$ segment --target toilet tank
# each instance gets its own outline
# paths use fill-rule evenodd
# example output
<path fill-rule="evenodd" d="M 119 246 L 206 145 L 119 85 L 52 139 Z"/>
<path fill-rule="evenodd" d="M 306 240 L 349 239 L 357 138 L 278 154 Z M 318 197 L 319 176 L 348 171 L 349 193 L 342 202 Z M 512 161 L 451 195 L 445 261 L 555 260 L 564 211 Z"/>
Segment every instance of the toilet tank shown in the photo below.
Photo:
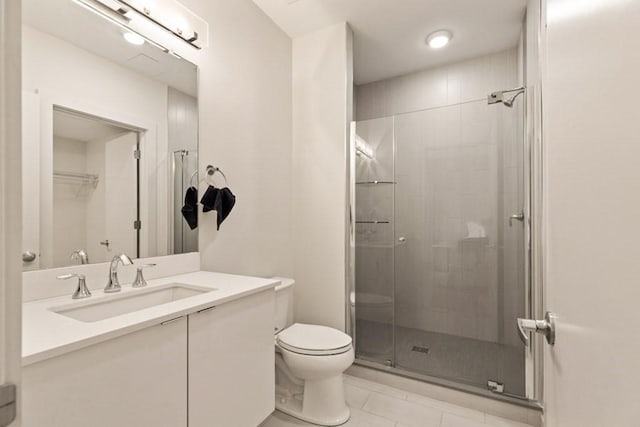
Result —
<path fill-rule="evenodd" d="M 292 278 L 274 277 L 274 279 L 280 280 L 281 283 L 275 287 L 275 333 L 277 333 L 289 326 L 293 324 L 293 286 L 295 282 Z"/>

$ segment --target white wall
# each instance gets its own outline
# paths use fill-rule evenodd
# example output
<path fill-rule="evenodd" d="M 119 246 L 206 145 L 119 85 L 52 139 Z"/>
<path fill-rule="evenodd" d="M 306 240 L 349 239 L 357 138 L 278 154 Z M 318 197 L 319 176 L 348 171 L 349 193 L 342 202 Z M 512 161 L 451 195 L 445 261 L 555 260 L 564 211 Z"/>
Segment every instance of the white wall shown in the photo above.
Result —
<path fill-rule="evenodd" d="M 200 77 L 199 100 L 199 161 L 201 174 L 208 163 L 221 168 L 229 179 L 229 186 L 237 197 L 236 206 L 219 231 L 215 230 L 215 215 L 210 213 L 200 217 L 199 247 L 201 252 L 203 269 L 225 272 L 263 276 L 292 274 L 291 220 L 291 41 L 251 0 L 219 0 L 215 1 L 185 0 L 184 4 L 208 22 L 210 27 L 209 47 L 199 52 L 187 47 L 184 56 L 198 64 Z M 218 175 L 215 182 L 223 184 Z"/>
<path fill-rule="evenodd" d="M 546 308 L 556 312 L 559 317 L 556 345 L 546 349 L 544 392 L 546 426 L 550 427 L 581 426 L 636 426 L 640 421 L 638 398 L 640 347 L 637 328 L 640 323 L 640 229 L 637 225 L 640 214 L 640 106 L 640 87 L 637 82 L 640 71 L 640 2 L 621 0 L 583 2 L 560 0 L 547 0 L 546 62 L 543 77 L 546 181 L 546 263 L 545 274 Z"/>
<path fill-rule="evenodd" d="M 295 298 L 295 317 L 297 322 L 321 324 L 345 330 L 345 310 L 346 276 L 345 267 L 346 245 L 346 201 L 348 129 L 352 110 L 348 94 L 352 89 L 352 83 L 349 79 L 351 30 L 345 22 L 293 40 L 293 215 Z"/>
<path fill-rule="evenodd" d="M 43 119 L 52 115 L 44 110 L 44 106 L 59 102 L 86 106 L 94 114 L 118 119 L 127 124 L 145 123 L 150 130 L 143 146 L 145 152 L 144 161 L 154 166 L 144 169 L 150 178 L 142 186 L 146 188 L 145 211 L 149 215 L 142 224 L 149 237 L 148 250 L 143 250 L 144 256 L 166 253 L 166 241 L 167 224 L 166 193 L 166 173 L 168 169 L 166 156 L 167 134 L 167 86 L 68 43 L 27 26 L 23 26 L 23 88 L 25 92 L 36 93 L 41 103 L 40 120 L 42 144 L 40 153 L 42 177 L 41 194 L 29 196 L 42 201 L 41 230 L 44 267 L 50 265 L 51 253 L 47 242 L 51 242 L 52 224 L 51 206 L 52 202 L 52 190 L 51 179 L 46 172 L 51 170 L 51 147 L 47 147 L 45 135 L 51 132 L 50 124 Z"/>

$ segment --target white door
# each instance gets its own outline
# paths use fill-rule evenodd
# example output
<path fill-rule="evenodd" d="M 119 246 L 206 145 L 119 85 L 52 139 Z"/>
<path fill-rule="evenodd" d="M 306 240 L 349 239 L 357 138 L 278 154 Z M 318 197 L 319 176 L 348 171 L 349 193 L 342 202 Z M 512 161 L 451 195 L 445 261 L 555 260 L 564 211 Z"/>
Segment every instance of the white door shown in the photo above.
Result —
<path fill-rule="evenodd" d="M 124 253 L 137 258 L 137 233 L 134 227 L 134 222 L 137 218 L 137 200 L 138 196 L 136 187 L 137 177 L 137 161 L 134 157 L 134 152 L 137 147 L 137 132 L 129 132 L 106 142 L 104 147 L 105 159 L 104 165 L 105 171 L 105 238 L 109 239 L 111 254 L 105 261 L 111 258 L 113 254 Z"/>
<path fill-rule="evenodd" d="M 41 213 L 40 204 L 40 183 L 41 177 L 40 146 L 41 142 L 40 129 L 40 97 L 35 91 L 23 91 L 22 96 L 22 194 L 29 196 L 22 198 L 22 236 L 23 270 L 36 270 L 40 268 L 40 217 Z"/>
<path fill-rule="evenodd" d="M 12 399 L 5 399 L 8 382 L 20 387 L 20 373 L 21 351 L 20 347 L 21 327 L 21 255 L 22 251 L 21 214 L 21 115 L 20 102 L 21 98 L 20 77 L 21 72 L 20 47 L 21 22 L 20 15 L 20 0 L 0 1 L 0 424 L 5 425 L 13 416 L 7 410 L 7 405 Z"/>
<path fill-rule="evenodd" d="M 547 427 L 623 427 L 640 425 L 640 332 L 640 166 L 640 0 L 547 0 L 546 64 L 543 79 L 543 92 L 546 159 L 546 256 L 545 277 L 546 307 L 560 316 L 555 347 L 545 346 L 544 404 Z"/>

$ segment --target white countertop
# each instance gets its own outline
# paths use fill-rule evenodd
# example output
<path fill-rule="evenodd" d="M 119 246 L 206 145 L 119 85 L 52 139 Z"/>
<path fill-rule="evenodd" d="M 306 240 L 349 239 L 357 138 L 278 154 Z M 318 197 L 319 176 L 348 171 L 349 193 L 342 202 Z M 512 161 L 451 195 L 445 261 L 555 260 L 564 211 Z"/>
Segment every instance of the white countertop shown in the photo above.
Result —
<path fill-rule="evenodd" d="M 200 271 L 198 272 L 176 275 L 148 281 L 148 287 L 135 289 L 123 284 L 121 292 L 114 294 L 106 294 L 102 291 L 92 291 L 92 298 L 73 300 L 70 295 L 28 302 L 23 305 L 23 319 L 22 366 L 28 365 L 158 324 L 162 322 L 272 288 L 279 283 L 279 279 L 267 279 Z M 106 319 L 93 322 L 84 322 L 50 311 L 52 307 L 73 304 L 83 305 L 103 301 L 118 295 L 137 292 L 169 283 L 178 283 L 214 289 L 213 291 Z"/>

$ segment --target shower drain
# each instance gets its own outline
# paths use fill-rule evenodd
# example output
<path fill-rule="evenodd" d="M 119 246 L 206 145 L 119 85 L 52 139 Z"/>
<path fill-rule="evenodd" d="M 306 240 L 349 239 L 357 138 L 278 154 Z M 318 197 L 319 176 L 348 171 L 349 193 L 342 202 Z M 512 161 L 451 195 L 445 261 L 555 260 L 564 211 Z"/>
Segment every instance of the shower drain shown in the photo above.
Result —
<path fill-rule="evenodd" d="M 420 346 L 413 346 L 412 349 L 413 353 L 414 352 L 422 353 L 426 355 L 429 353 L 429 348 Z"/>

